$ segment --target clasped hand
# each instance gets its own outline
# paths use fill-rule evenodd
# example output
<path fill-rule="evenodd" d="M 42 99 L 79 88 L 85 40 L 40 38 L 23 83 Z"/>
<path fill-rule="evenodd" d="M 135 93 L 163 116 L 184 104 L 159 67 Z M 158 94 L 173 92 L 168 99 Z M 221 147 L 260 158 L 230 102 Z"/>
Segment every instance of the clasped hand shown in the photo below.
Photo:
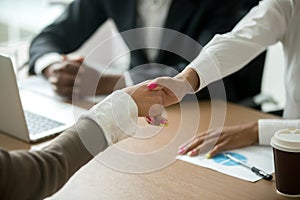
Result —
<path fill-rule="evenodd" d="M 71 98 L 72 95 L 83 96 L 89 96 L 103 94 L 109 94 L 115 90 L 125 87 L 125 82 L 121 75 L 110 75 L 102 74 L 96 70 L 92 68 L 87 66 L 83 63 L 84 59 L 83 57 L 80 57 L 73 59 L 68 58 L 64 55 L 64 59 L 60 62 L 55 63 L 47 67 L 43 72 L 44 76 L 48 79 L 52 86 L 55 92 L 59 95 Z"/>

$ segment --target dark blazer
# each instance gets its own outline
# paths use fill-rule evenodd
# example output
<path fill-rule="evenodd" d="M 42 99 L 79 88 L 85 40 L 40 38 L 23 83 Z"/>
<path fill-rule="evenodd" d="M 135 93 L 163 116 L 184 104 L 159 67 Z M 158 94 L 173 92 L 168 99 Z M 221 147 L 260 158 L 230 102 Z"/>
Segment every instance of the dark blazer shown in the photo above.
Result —
<path fill-rule="evenodd" d="M 136 19 L 136 0 L 75 0 L 59 18 L 52 24 L 44 29 L 32 42 L 30 49 L 30 73 L 34 75 L 34 64 L 37 58 L 49 52 L 57 52 L 63 54 L 69 53 L 80 47 L 106 20 L 111 18 L 120 32 L 132 29 L 137 28 Z M 164 27 L 184 34 L 192 38 L 203 46 L 217 33 L 224 33 L 230 31 L 239 20 L 254 6 L 258 3 L 258 0 L 173 0 Z M 161 46 L 176 45 L 181 48 L 190 52 L 188 60 L 168 51 L 160 50 L 155 62 L 168 66 L 171 66 L 173 70 L 169 68 L 150 64 L 145 52 L 143 49 L 131 51 L 131 75 L 134 83 L 136 83 L 159 76 L 173 76 L 184 69 L 189 62 L 197 56 L 201 49 L 196 45 L 192 45 L 183 42 L 177 43 L 176 36 L 168 36 L 164 35 Z M 239 102 L 260 93 L 261 81 L 265 57 L 265 52 L 242 70 L 223 79 L 228 101 Z M 141 34 L 134 37 L 124 37 L 124 40 L 131 50 L 137 43 L 143 41 L 143 35 Z M 197 96 L 202 99 L 206 99 L 210 96 L 207 91 L 203 90 Z M 134 68 L 134 67 L 146 64 L 145 68 Z"/>

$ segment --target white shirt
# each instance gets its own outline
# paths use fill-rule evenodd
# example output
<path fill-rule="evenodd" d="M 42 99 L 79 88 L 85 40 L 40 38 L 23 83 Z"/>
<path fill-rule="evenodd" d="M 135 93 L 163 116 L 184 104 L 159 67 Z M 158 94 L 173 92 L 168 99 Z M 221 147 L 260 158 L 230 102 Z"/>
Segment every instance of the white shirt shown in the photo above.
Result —
<path fill-rule="evenodd" d="M 138 0 L 137 5 L 137 23 L 138 27 L 163 27 L 165 23 L 172 0 Z M 36 61 L 35 66 L 35 74 L 41 75 L 42 71 L 47 67 L 53 63 L 62 61 L 62 56 L 56 52 L 52 52 L 42 56 Z M 145 46 L 157 46 L 161 43 L 162 33 L 157 31 L 157 29 L 152 32 L 150 28 L 145 37 Z M 146 49 L 146 53 L 150 61 L 154 61 L 158 53 L 158 49 Z M 132 82 L 129 74 L 127 72 L 127 85 L 132 85 Z"/>
<path fill-rule="evenodd" d="M 145 47 L 150 46 L 148 47 L 155 46 L 160 46 L 159 44 L 161 43 L 162 33 L 161 29 L 156 29 L 158 26 L 159 28 L 164 27 L 164 26 L 168 13 L 172 0 L 140 0 L 138 1 L 137 10 L 137 23 L 138 27 L 153 27 L 153 29 L 149 28 L 145 33 Z M 150 62 L 154 61 L 157 55 L 159 50 L 157 49 L 146 49 L 146 53 Z M 156 31 L 159 30 L 161 31 Z"/>
<path fill-rule="evenodd" d="M 300 88 L 298 84 L 300 83 L 300 0 L 264 0 L 257 6 L 252 9 L 235 27 L 231 32 L 221 35 L 216 35 L 202 50 L 195 60 L 189 66 L 196 70 L 200 79 L 200 86 L 199 90 L 212 82 L 235 72 L 240 69 L 262 52 L 270 45 L 280 42 L 283 44 L 285 59 L 285 75 L 286 103 L 284 113 L 284 118 L 300 118 Z M 260 144 L 269 144 L 270 139 L 274 132 L 268 134 L 264 134 L 268 131 L 259 131 Z"/>

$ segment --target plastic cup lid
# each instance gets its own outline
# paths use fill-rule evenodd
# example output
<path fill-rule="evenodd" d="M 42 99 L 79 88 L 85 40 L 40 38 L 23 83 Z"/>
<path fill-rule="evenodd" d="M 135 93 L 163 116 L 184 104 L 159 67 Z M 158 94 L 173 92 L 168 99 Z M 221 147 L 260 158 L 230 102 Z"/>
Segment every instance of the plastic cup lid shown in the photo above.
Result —
<path fill-rule="evenodd" d="M 284 129 L 277 131 L 271 139 L 271 145 L 272 147 L 283 151 L 292 152 L 300 152 L 300 130 L 298 129 Z"/>

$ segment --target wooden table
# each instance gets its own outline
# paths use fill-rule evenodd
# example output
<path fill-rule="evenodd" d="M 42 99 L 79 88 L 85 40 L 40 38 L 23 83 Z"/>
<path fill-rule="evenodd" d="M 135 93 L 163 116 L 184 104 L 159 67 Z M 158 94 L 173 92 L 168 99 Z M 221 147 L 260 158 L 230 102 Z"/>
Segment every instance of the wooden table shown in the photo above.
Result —
<path fill-rule="evenodd" d="M 108 154 L 114 149 L 123 148 L 130 152 L 141 153 L 154 152 L 162 149 L 175 141 L 176 145 L 183 142 L 190 135 L 196 133 L 188 133 L 194 131 L 191 124 L 185 127 L 187 136 L 183 136 L 177 133 L 179 128 L 186 125 L 178 122 L 191 123 L 195 122 L 192 113 L 198 112 L 195 108 L 195 103 L 183 103 L 180 108 L 178 105 L 167 108 L 169 122 L 169 126 L 161 129 L 156 135 L 144 140 L 132 138 L 127 139 L 118 144 L 117 148 L 111 147 L 97 158 L 92 160 L 78 171 L 60 191 L 48 199 L 119 199 L 123 200 L 144 199 L 160 199 L 164 200 L 171 199 L 198 199 L 219 200 L 226 199 L 230 200 L 239 199 L 267 200 L 270 199 L 275 200 L 286 199 L 276 193 L 275 184 L 274 179 L 272 182 L 263 180 L 253 183 L 234 178 L 209 169 L 204 168 L 179 160 L 171 162 L 166 166 L 148 173 L 141 173 L 135 174 L 117 171 L 103 164 L 98 158 L 107 157 L 112 157 L 117 160 L 121 168 L 129 163 L 138 168 L 138 164 L 144 164 L 137 160 L 133 161 L 123 160 L 115 154 Z M 227 106 L 225 124 L 230 125 L 245 123 L 256 120 L 260 118 L 274 118 L 274 116 L 269 115 L 229 103 Z M 200 102 L 200 120 L 196 131 L 202 131 L 207 129 L 208 124 L 212 122 L 211 117 L 211 107 L 209 102 Z M 21 142 L 9 137 L 0 134 L 1 146 L 8 149 L 24 148 L 28 149 L 31 145 Z M 163 162 L 165 158 L 175 157 L 176 152 L 173 148 L 174 152 L 167 151 L 155 158 Z M 182 115 L 191 119 L 181 121 Z M 146 126 L 142 119 L 141 126 Z"/>

